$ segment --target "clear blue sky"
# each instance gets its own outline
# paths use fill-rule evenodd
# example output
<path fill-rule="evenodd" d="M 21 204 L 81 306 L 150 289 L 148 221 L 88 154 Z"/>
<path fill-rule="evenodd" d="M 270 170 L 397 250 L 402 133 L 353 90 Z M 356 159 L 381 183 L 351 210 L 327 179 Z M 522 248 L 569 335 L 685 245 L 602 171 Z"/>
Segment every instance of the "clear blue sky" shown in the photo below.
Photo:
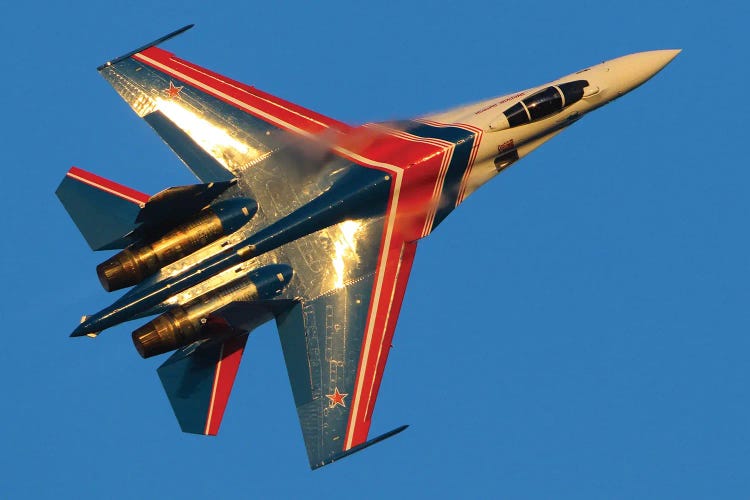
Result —
<path fill-rule="evenodd" d="M 5 498 L 276 497 L 495 497 L 519 499 L 746 498 L 750 495 L 750 352 L 747 124 L 747 2 L 549 2 L 534 2 L 254 2 L 122 2 L 67 6 L 30 2 L 5 5 L 0 23 L 2 54 L 4 237 L 0 238 L 3 339 L 0 358 L 4 397 L 0 414 L 0 496 Z M 270 324 L 252 334 L 219 438 L 181 434 L 154 371 L 162 359 L 141 360 L 131 344 L 129 323 L 94 340 L 67 338 L 81 314 L 94 312 L 113 301 L 99 286 L 93 267 L 104 258 L 91 252 L 52 193 L 70 165 L 77 165 L 149 193 L 195 180 L 98 75 L 96 65 L 192 21 L 198 27 L 164 46 L 180 56 L 331 116 L 354 123 L 411 116 L 535 85 L 603 60 L 642 50 L 683 47 L 684 52 L 650 83 L 578 123 L 479 191 L 420 245 L 374 418 L 372 435 L 408 422 L 412 427 L 395 438 L 313 473 L 309 470 L 275 327 Z"/>

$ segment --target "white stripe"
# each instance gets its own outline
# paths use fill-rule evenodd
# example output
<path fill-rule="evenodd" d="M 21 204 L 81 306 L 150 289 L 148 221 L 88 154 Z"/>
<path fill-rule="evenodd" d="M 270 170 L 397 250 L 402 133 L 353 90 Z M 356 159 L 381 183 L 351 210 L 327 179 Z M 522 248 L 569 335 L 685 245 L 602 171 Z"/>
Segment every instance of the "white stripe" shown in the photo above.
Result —
<path fill-rule="evenodd" d="M 137 58 L 142 60 L 183 81 L 201 89 L 206 90 L 230 102 L 236 106 L 250 112 L 255 115 L 262 117 L 266 121 L 279 125 L 307 137 L 312 137 L 314 134 L 281 120 L 274 116 L 249 105 L 214 88 L 204 84 L 197 80 L 181 73 L 171 68 L 141 54 L 135 54 Z"/>
<path fill-rule="evenodd" d="M 337 146 L 334 150 L 360 163 L 385 169 L 395 174 L 395 180 L 394 193 L 391 201 L 390 216 L 387 222 L 386 232 L 383 244 L 384 249 L 377 272 L 378 278 L 373 296 L 374 305 L 368 321 L 369 327 L 365 334 L 363 359 L 358 368 L 357 381 L 352 401 L 358 401 L 353 407 L 350 421 L 356 425 L 356 420 L 360 404 L 360 397 L 364 381 L 362 375 L 367 363 L 375 323 L 372 319 L 377 316 L 377 311 L 384 278 L 384 268 L 387 264 L 389 249 L 396 217 L 402 178 L 403 169 L 386 163 L 374 161 Z M 276 124 L 305 136 L 312 137 L 311 133 L 290 124 L 276 117 L 251 106 L 205 84 L 141 54 L 137 54 L 136 57 L 187 83 L 219 96 L 238 107 L 261 117 L 271 123 Z M 207 433 L 210 421 L 216 388 L 216 379 L 215 379 L 208 419 L 206 427 Z M 349 432 L 345 445 L 348 450 L 352 445 L 353 433 Z M 220 366 L 217 366 L 217 378 Z"/>
<path fill-rule="evenodd" d="M 440 199 L 445 188 L 444 185 L 446 176 L 453 158 L 452 157 L 455 152 L 455 144 L 451 143 L 451 147 L 445 152 L 445 167 L 441 171 L 436 185 L 439 186 L 439 190 L 430 218 L 430 230 L 432 229 L 432 225 L 439 207 Z"/>
<path fill-rule="evenodd" d="M 415 119 L 419 122 L 436 127 L 453 127 L 462 128 L 475 134 L 474 142 L 468 164 L 460 185 L 457 200 L 456 207 L 463 202 L 470 173 L 474 165 L 480 144 L 483 137 L 483 130 L 475 126 L 464 123 L 457 122 L 451 123 L 443 123 L 431 120 L 423 119 Z"/>
<path fill-rule="evenodd" d="M 446 141 L 438 138 L 422 137 L 400 130 L 394 128 L 390 128 L 384 125 L 375 123 L 369 123 L 362 126 L 365 128 L 372 129 L 407 140 L 414 142 L 428 143 L 429 144 L 442 147 L 451 144 L 450 141 Z"/>
<path fill-rule="evenodd" d="M 221 369 L 221 365 L 223 360 L 224 343 L 222 343 L 220 348 L 219 359 L 217 364 L 212 390 L 209 406 L 209 410 L 206 423 L 204 430 L 204 434 L 208 436 L 209 429 L 214 407 L 214 403 L 219 379 Z"/>
<path fill-rule="evenodd" d="M 443 160 L 434 189 L 429 210 L 425 222 L 422 233 L 422 237 L 426 236 L 431 230 L 439 205 L 439 203 L 445 180 L 454 149 L 450 148 L 445 150 Z"/>
<path fill-rule="evenodd" d="M 483 137 L 483 132 L 480 130 L 476 135 L 474 142 L 474 146 L 470 160 L 461 182 L 459 193 L 456 204 L 456 207 L 463 202 L 466 195 L 466 191 L 468 184 L 469 179 L 475 163 L 478 152 L 479 146 Z"/>
<path fill-rule="evenodd" d="M 403 131 L 386 127 L 380 124 L 366 124 L 365 127 L 381 131 L 400 138 L 414 142 L 426 143 L 441 148 L 436 154 L 443 153 L 443 158 L 431 199 L 428 212 L 427 212 L 421 235 L 422 238 L 429 233 L 437 211 L 440 197 L 452 154 L 448 154 L 449 148 L 454 148 L 455 144 L 450 141 L 436 138 L 428 138 L 422 137 Z M 418 123 L 425 123 L 432 126 L 436 126 L 424 121 L 414 120 Z"/>
<path fill-rule="evenodd" d="M 190 65 L 176 60 L 172 60 L 175 64 L 179 64 L 192 70 L 202 74 L 206 77 L 211 78 L 221 83 L 229 86 L 248 95 L 250 95 L 257 99 L 264 101 L 276 107 L 280 108 L 296 115 L 314 123 L 316 123 L 328 129 L 328 124 L 316 120 L 297 111 L 285 107 L 280 104 L 247 91 L 247 90 L 226 81 L 202 71 L 193 65 Z M 136 55 L 145 59 L 150 59 L 140 54 Z"/>
<path fill-rule="evenodd" d="M 273 123 L 282 127 L 287 128 L 307 137 L 314 137 L 316 135 L 292 125 L 270 114 L 264 112 L 232 97 L 218 90 L 173 69 L 141 54 L 136 54 L 137 58 L 155 66 L 174 77 L 210 93 L 220 96 L 240 108 L 244 109 L 252 114 L 259 115 L 269 122 Z M 403 169 L 390 164 L 376 161 L 369 159 L 338 146 L 334 146 L 332 149 L 362 164 L 379 167 L 394 173 L 401 173 Z M 285 109 L 287 109 L 277 105 L 275 106 Z M 294 113 L 294 111 L 286 110 Z M 297 113 L 300 116 L 305 116 Z"/>
<path fill-rule="evenodd" d="M 137 199 L 131 197 L 115 190 L 102 185 L 98 184 L 91 180 L 83 178 L 69 172 L 67 176 L 91 186 L 103 191 L 113 194 L 127 201 L 129 201 L 142 207 L 144 206 L 144 203 Z"/>
<path fill-rule="evenodd" d="M 372 300 L 373 308 L 368 320 L 368 329 L 365 333 L 363 348 L 362 360 L 358 368 L 356 378 L 357 382 L 352 399 L 353 404 L 351 411 L 350 421 L 356 426 L 358 412 L 361 404 L 361 394 L 364 382 L 363 377 L 369 356 L 375 322 L 373 319 L 377 317 L 377 312 L 385 274 L 384 269 L 387 264 L 390 244 L 395 223 L 401 185 L 402 175 L 397 175 L 395 181 L 394 193 L 390 209 L 390 216 L 387 225 L 386 232 L 383 244 L 383 250 L 377 272 L 378 278 Z M 346 438 L 345 449 L 351 448 L 353 439 L 353 432 L 349 432 Z"/>
<path fill-rule="evenodd" d="M 401 251 L 390 298 L 388 311 L 385 320 L 385 331 L 387 331 L 388 324 L 393 307 L 393 300 L 394 300 L 398 282 L 400 275 L 401 266 L 403 261 L 403 256 L 406 245 L 406 243 L 402 243 Z M 373 375 L 372 379 L 372 383 L 369 390 L 365 410 L 370 407 L 370 403 L 374 389 L 375 382 L 377 377 Z M 383 343 L 381 342 L 378 352 L 377 359 L 375 365 L 377 371 L 379 364 L 383 349 Z M 365 412 L 365 419 L 370 415 Z"/>

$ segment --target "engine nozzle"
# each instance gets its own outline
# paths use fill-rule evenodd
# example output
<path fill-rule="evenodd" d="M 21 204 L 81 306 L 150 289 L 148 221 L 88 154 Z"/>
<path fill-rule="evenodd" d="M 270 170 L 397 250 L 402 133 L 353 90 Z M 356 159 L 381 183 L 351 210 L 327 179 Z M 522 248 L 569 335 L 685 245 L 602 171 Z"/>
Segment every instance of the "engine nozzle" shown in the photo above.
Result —
<path fill-rule="evenodd" d="M 132 332 L 132 339 L 136 349 L 143 358 L 147 358 L 174 350 L 203 339 L 219 339 L 236 331 L 224 319 L 212 315 L 212 313 L 235 301 L 249 302 L 269 299 L 279 294 L 287 286 L 293 275 L 292 267 L 281 264 L 274 264 L 263 267 L 248 274 L 247 278 L 241 278 L 194 299 L 186 304 L 177 306 Z"/>
<path fill-rule="evenodd" d="M 222 201 L 210 206 L 201 211 L 196 218 L 173 229 L 151 243 L 138 243 L 130 246 L 96 267 L 97 274 L 105 291 L 113 291 L 135 285 L 165 266 L 174 262 L 220 238 L 236 231 L 249 221 L 257 211 L 257 203 L 252 199 L 241 198 Z"/>

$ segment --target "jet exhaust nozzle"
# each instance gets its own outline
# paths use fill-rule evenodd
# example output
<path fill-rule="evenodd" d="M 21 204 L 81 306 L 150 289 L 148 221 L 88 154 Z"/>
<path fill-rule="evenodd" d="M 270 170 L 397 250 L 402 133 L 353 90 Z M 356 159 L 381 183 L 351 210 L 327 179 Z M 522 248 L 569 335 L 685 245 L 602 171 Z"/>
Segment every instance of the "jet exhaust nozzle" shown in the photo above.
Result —
<path fill-rule="evenodd" d="M 113 291 L 132 286 L 137 284 L 163 267 L 180 259 L 211 243 L 221 237 L 235 232 L 251 219 L 257 211 L 257 203 L 252 199 L 240 198 L 219 202 L 204 209 L 193 219 L 176 227 L 151 243 L 135 243 L 97 266 L 96 271 L 103 288 L 107 291 Z"/>
<path fill-rule="evenodd" d="M 218 339 L 237 332 L 223 318 L 212 316 L 212 313 L 233 302 L 239 301 L 248 302 L 269 299 L 278 294 L 284 289 L 293 276 L 292 268 L 286 265 L 277 264 L 264 267 L 250 273 L 246 279 L 242 278 L 203 295 L 184 305 L 177 306 L 132 332 L 132 338 L 135 348 L 144 359 L 174 350 L 204 339 Z"/>
<path fill-rule="evenodd" d="M 192 322 L 188 321 L 188 315 L 183 307 L 176 307 L 132 332 L 132 336 L 135 347 L 138 352 L 144 359 L 173 350 L 187 344 L 193 339 L 198 339 L 200 328 L 196 329 Z"/>

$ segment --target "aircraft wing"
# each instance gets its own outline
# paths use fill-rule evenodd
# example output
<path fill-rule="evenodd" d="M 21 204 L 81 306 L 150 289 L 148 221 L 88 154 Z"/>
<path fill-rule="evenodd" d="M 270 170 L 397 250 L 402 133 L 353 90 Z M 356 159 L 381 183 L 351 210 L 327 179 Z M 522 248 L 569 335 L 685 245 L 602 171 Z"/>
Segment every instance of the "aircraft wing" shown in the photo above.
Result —
<path fill-rule="evenodd" d="M 387 434 L 367 442 L 373 411 L 414 256 L 417 243 L 395 242 L 391 253 L 371 249 L 379 249 L 381 240 L 378 228 L 373 228 L 370 239 L 356 240 L 356 247 L 348 247 L 345 266 L 355 262 L 360 276 L 339 285 L 323 295 L 303 299 L 292 308 L 276 317 L 283 351 L 311 467 L 316 468 L 331 462 L 391 435 Z"/>
<path fill-rule="evenodd" d="M 204 182 L 224 181 L 233 178 L 288 144 L 288 137 L 280 136 L 279 131 L 290 132 L 303 137 L 313 137 L 324 133 L 349 130 L 349 126 L 191 63 L 155 46 L 160 43 L 186 30 L 189 25 L 139 49 L 106 63 L 98 68 L 101 74 L 141 118 L 145 120 L 173 150 L 196 176 Z"/>
<path fill-rule="evenodd" d="M 311 467 L 318 467 L 401 431 L 404 426 L 367 442 L 372 414 L 417 244 L 406 240 L 394 229 L 399 183 L 394 179 L 390 199 L 384 201 L 364 218 L 344 221 L 291 242 L 246 263 L 234 273 L 273 263 L 288 263 L 295 271 L 283 298 L 295 304 L 275 316 Z M 200 67 L 154 46 L 184 29 L 100 66 L 100 72 L 137 114 L 147 122 L 203 183 L 236 180 L 226 196 L 244 195 L 258 201 L 258 212 L 236 239 L 240 240 L 304 205 L 331 185 L 337 173 L 352 168 L 369 168 L 310 146 L 350 128 L 346 125 Z M 217 431 L 244 346 L 209 344 L 180 349 L 158 371 L 183 430 L 211 435 Z M 242 324 L 242 306 L 218 313 L 242 330 L 250 330 Z M 188 299 L 179 295 L 178 304 Z"/>

